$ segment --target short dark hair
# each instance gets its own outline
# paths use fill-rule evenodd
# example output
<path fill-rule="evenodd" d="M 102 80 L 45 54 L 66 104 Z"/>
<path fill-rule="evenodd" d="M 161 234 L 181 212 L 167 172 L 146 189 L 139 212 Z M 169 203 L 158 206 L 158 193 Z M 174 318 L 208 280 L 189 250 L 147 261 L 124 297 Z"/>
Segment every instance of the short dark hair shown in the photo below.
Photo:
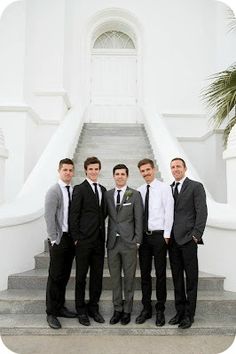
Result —
<path fill-rule="evenodd" d="M 137 167 L 139 168 L 143 165 L 148 164 L 150 164 L 153 169 L 155 167 L 154 164 L 153 160 L 152 160 L 148 158 L 143 158 L 145 159 L 140 160 L 138 163 Z"/>
<path fill-rule="evenodd" d="M 128 167 L 124 164 L 117 164 L 117 165 L 113 167 L 113 176 L 115 174 L 116 170 L 123 169 L 125 169 L 127 176 L 129 175 L 129 171 Z"/>
<path fill-rule="evenodd" d="M 59 167 L 58 165 L 59 170 L 62 168 L 63 164 L 68 164 L 74 166 L 74 162 L 70 159 L 69 158 L 65 158 L 59 161 Z"/>
<path fill-rule="evenodd" d="M 184 160 L 185 159 L 183 159 L 179 157 L 176 157 L 172 159 L 171 162 L 172 164 L 173 161 L 177 161 L 178 160 L 182 161 L 184 168 L 186 168 L 186 164 Z"/>
<path fill-rule="evenodd" d="M 99 164 L 99 170 L 101 170 L 101 162 L 98 158 L 93 156 L 94 157 L 88 157 L 84 162 L 84 169 L 87 170 L 88 165 L 93 164 Z"/>

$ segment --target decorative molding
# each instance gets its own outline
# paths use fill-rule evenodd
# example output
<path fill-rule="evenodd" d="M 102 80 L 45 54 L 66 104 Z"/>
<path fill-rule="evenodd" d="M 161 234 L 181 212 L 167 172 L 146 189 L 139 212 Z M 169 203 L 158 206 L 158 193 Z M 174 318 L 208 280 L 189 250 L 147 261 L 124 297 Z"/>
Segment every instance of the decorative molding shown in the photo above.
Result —
<path fill-rule="evenodd" d="M 161 117 L 166 118 L 178 118 L 176 119 L 184 118 L 188 118 L 186 119 L 193 118 L 200 119 L 208 117 L 206 116 L 208 115 L 201 113 L 171 113 L 165 112 L 160 114 L 163 116 Z"/>
<path fill-rule="evenodd" d="M 206 140 L 210 137 L 217 134 L 220 135 L 222 135 L 224 130 L 222 129 L 215 129 L 211 131 L 210 131 L 203 135 L 199 137 L 192 136 L 190 137 L 177 137 L 178 141 L 183 142 L 193 141 L 197 141 L 201 142 Z"/>
<path fill-rule="evenodd" d="M 59 125 L 59 122 L 54 120 L 45 120 L 40 117 L 30 106 L 22 104 L 10 104 L 6 105 L 0 105 L 0 112 L 16 112 L 21 113 L 19 112 L 28 113 L 32 120 L 38 125 Z"/>
<path fill-rule="evenodd" d="M 72 107 L 72 105 L 71 103 L 68 95 L 66 91 L 62 90 L 48 91 L 40 90 L 38 90 L 33 93 L 37 96 L 54 97 L 62 97 L 67 108 L 69 111 Z"/>

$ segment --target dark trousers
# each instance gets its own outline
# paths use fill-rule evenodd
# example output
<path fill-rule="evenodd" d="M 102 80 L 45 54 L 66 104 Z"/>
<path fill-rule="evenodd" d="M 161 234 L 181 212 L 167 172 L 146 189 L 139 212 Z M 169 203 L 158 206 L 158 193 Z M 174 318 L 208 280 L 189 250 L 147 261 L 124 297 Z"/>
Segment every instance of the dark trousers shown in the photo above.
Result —
<path fill-rule="evenodd" d="M 89 301 L 86 307 L 92 312 L 98 311 L 98 304 L 102 290 L 103 269 L 104 263 L 104 242 L 101 237 L 97 241 L 90 244 L 87 243 L 85 244 L 80 240 L 76 246 L 76 276 L 75 299 L 76 309 L 79 315 L 80 314 L 86 313 L 85 295 L 86 281 L 88 271 L 89 267 L 90 269 L 89 293 Z"/>
<path fill-rule="evenodd" d="M 175 299 L 175 303 L 176 311 L 180 314 L 186 315 L 192 318 L 194 317 L 195 313 L 197 297 L 198 277 L 198 271 L 197 244 L 192 240 L 187 243 L 183 245 L 178 245 L 172 237 L 169 247 L 169 252 L 170 262 L 174 286 Z M 186 276 L 186 286 L 184 279 L 184 272 Z"/>
<path fill-rule="evenodd" d="M 152 280 L 151 276 L 152 264 L 152 260 L 154 256 L 154 264 L 156 276 L 156 297 L 157 301 L 156 308 L 157 311 L 164 311 L 167 294 L 166 285 L 166 262 L 167 246 L 165 240 L 163 236 L 163 232 L 155 232 L 151 235 L 144 234 L 143 242 L 139 249 L 139 258 L 141 274 L 142 301 L 143 306 L 146 311 L 151 311 Z"/>
<path fill-rule="evenodd" d="M 60 310 L 64 306 L 65 298 L 66 286 L 70 277 L 71 270 L 74 257 L 75 253 L 74 243 L 71 237 L 67 233 L 63 233 L 61 240 L 59 245 L 53 243 L 53 246 L 49 243 L 50 260 L 46 293 L 46 314 L 56 316 Z"/>

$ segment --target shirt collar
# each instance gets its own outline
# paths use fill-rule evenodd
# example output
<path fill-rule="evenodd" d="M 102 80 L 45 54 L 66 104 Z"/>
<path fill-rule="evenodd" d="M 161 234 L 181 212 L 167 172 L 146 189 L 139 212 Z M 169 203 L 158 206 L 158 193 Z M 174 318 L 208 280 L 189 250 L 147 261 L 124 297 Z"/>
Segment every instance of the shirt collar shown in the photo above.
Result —
<path fill-rule="evenodd" d="M 186 178 L 186 176 L 181 179 L 182 180 L 176 181 L 174 182 L 174 186 L 177 184 L 175 183 L 180 183 L 178 184 L 182 186 Z"/>
<path fill-rule="evenodd" d="M 71 182 L 70 184 L 66 184 L 65 182 L 60 179 L 58 180 L 58 184 L 62 187 L 70 186 L 71 188 Z"/>
<path fill-rule="evenodd" d="M 94 182 L 87 177 L 86 179 L 89 184 L 94 187 L 94 183 L 97 183 L 98 186 L 100 184 L 96 181 L 97 182 Z"/>
<path fill-rule="evenodd" d="M 121 188 L 119 188 L 115 187 L 115 191 L 117 192 L 118 190 L 122 190 L 120 191 L 125 192 L 127 188 L 127 185 L 126 185 Z"/>

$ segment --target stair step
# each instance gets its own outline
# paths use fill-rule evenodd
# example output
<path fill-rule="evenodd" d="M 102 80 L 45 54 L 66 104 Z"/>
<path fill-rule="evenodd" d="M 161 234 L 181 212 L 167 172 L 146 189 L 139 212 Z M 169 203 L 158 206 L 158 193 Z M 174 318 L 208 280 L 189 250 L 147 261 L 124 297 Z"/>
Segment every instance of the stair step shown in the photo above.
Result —
<path fill-rule="evenodd" d="M 33 313 L 37 314 L 41 313 L 45 313 L 45 298 L 46 294 L 45 289 L 9 289 L 4 291 L 0 292 L 0 314 L 11 314 L 16 313 L 29 314 Z M 198 315 L 203 315 L 206 313 L 209 315 L 217 315 L 220 317 L 227 315 L 236 317 L 236 294 L 232 292 L 223 291 L 209 291 L 199 290 L 198 295 L 197 309 L 196 311 Z M 100 306 L 101 312 L 105 315 L 111 314 L 113 310 L 112 299 L 112 294 L 111 290 L 103 290 L 100 301 Z M 142 294 L 140 290 L 136 290 L 134 294 L 134 311 L 138 313 L 142 308 L 141 302 Z M 167 296 L 166 308 L 168 312 L 173 313 L 175 312 L 174 307 L 174 292 L 170 290 Z M 74 301 L 75 295 L 74 290 L 67 290 L 66 299 L 68 308 L 74 309 Z M 155 304 L 155 290 L 152 294 L 153 304 L 153 308 Z M 86 298 L 88 298 L 88 292 L 86 292 Z"/>
<path fill-rule="evenodd" d="M 20 273 L 14 274 L 9 276 L 8 281 L 8 289 L 45 289 L 48 275 L 47 269 L 35 269 Z M 217 276 L 202 272 L 201 271 L 199 275 L 199 279 L 198 290 L 223 290 L 224 277 Z M 108 269 L 104 269 L 103 280 L 103 289 L 106 290 L 111 289 L 111 281 Z M 167 290 L 173 290 L 173 284 L 170 270 L 167 268 Z M 140 270 L 137 268 L 135 282 L 135 287 L 137 290 L 141 289 Z M 75 272 L 76 271 L 72 270 L 70 279 L 68 285 L 68 289 L 74 289 L 75 283 Z M 155 285 L 155 274 L 153 270 L 152 275 L 152 280 L 153 288 Z"/>
<path fill-rule="evenodd" d="M 48 269 L 49 265 L 49 260 L 48 245 L 46 240 L 45 244 L 47 247 L 46 246 L 46 251 L 39 254 L 34 257 L 35 259 L 35 268 L 38 269 Z M 108 267 L 107 260 L 107 256 L 105 256 L 104 261 L 104 268 L 107 269 Z M 170 268 L 169 262 L 169 258 L 167 256 L 167 268 Z M 75 259 L 72 266 L 74 270 L 75 267 Z M 139 269 L 139 262 L 137 259 L 137 269 Z"/>
<path fill-rule="evenodd" d="M 59 332 L 51 329 L 48 327 L 45 314 L 26 314 L 1 315 L 0 326 L 1 335 L 74 335 L 78 334 L 83 335 L 128 335 L 147 336 L 168 335 L 172 336 L 187 335 L 235 335 L 236 329 L 236 322 L 234 317 L 225 316 L 220 318 L 214 315 L 211 316 L 207 314 L 201 316 L 196 314 L 195 321 L 191 328 L 184 330 L 184 334 L 177 326 L 172 326 L 168 324 L 168 320 L 174 315 L 166 312 L 166 325 L 162 327 L 155 327 L 155 317 L 146 321 L 143 325 L 135 325 L 135 318 L 138 314 L 135 310 L 132 314 L 131 321 L 127 326 L 122 326 L 121 324 L 109 325 L 110 315 L 105 315 L 105 324 L 99 324 L 91 320 L 91 326 L 86 327 L 80 324 L 76 318 L 72 319 L 60 318 L 60 320 L 62 327 Z"/>

